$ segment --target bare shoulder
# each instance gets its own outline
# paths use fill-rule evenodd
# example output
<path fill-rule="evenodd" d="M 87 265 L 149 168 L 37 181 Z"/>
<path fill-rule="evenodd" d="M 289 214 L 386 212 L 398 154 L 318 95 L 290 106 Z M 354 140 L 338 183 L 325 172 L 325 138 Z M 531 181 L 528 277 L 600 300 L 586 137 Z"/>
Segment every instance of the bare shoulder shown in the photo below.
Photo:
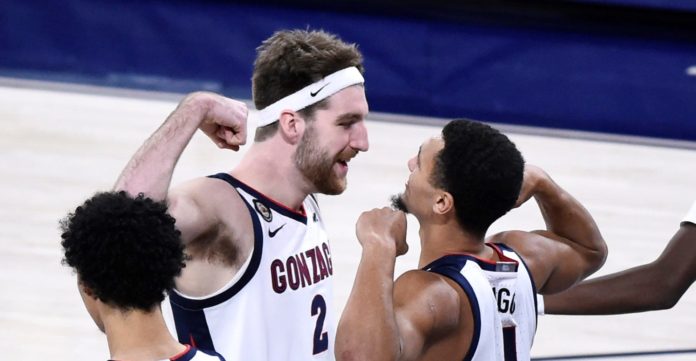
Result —
<path fill-rule="evenodd" d="M 487 238 L 485 242 L 496 243 L 501 243 L 506 245 L 512 249 L 523 259 L 531 274 L 534 281 L 537 286 L 544 284 L 549 276 L 553 269 L 553 264 L 547 260 L 554 258 L 559 248 L 565 246 L 561 237 L 547 231 L 524 231 L 514 230 L 498 233 Z"/>
<path fill-rule="evenodd" d="M 438 274 L 421 270 L 412 270 L 403 274 L 395 281 L 394 292 L 394 301 L 396 309 L 401 308 L 416 316 L 428 318 L 434 328 L 441 328 L 456 327 L 462 307 L 462 302 L 468 303 L 468 299 L 464 297 L 457 284 L 446 277 Z"/>
<path fill-rule="evenodd" d="M 510 247 L 523 256 L 534 257 L 539 255 L 539 251 L 543 250 L 548 239 L 548 235 L 544 234 L 544 231 L 528 231 L 512 230 L 498 233 L 488 237 L 487 236 L 486 243 L 502 243 Z"/>
<path fill-rule="evenodd" d="M 236 190 L 225 181 L 215 178 L 202 177 L 187 181 L 170 190 L 168 199 L 170 211 L 175 218 L 177 227 L 181 232 L 187 253 L 190 257 L 181 275 L 177 280 L 177 288 L 189 296 L 204 297 L 222 288 L 238 271 L 251 254 L 254 243 L 254 229 L 251 217 L 244 201 Z"/>
<path fill-rule="evenodd" d="M 243 210 L 247 207 L 239 194 L 234 188 L 224 181 L 216 178 L 204 177 L 200 177 L 182 183 L 171 189 L 168 196 L 169 206 L 175 208 L 181 204 L 188 204 L 196 207 L 200 211 L 210 215 L 215 215 L 237 209 Z"/>
<path fill-rule="evenodd" d="M 569 248 L 571 242 L 567 239 L 547 230 L 524 231 L 516 230 L 512 230 L 498 233 L 487 238 L 485 242 L 491 242 L 502 243 L 512 248 L 521 255 L 527 258 L 545 258 L 549 256 L 549 253 L 560 247 Z"/>
<path fill-rule="evenodd" d="M 180 229 L 185 242 L 203 238 L 209 240 L 225 240 L 228 244 L 249 243 L 253 238 L 253 225 L 245 202 L 234 188 L 226 182 L 217 178 L 199 177 L 185 182 L 171 189 L 168 198 L 170 211 L 177 220 L 177 225 Z"/>

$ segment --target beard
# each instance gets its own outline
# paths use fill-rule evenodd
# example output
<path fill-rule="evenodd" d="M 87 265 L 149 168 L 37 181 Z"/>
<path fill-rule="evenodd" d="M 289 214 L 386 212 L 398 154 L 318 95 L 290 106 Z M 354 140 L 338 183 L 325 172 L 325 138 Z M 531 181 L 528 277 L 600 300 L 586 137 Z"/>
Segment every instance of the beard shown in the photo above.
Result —
<path fill-rule="evenodd" d="M 344 154 L 352 151 L 344 151 L 333 157 L 320 147 L 318 143 L 318 138 L 314 125 L 309 125 L 304 133 L 294 156 L 294 161 L 296 166 L 303 176 L 313 184 L 317 192 L 329 195 L 337 195 L 342 193 L 345 189 L 347 185 L 347 179 L 338 177 L 333 170 L 334 165 L 338 159 L 348 159 L 356 154 Z"/>
<path fill-rule="evenodd" d="M 404 201 L 403 194 L 396 194 L 398 195 L 393 195 L 391 198 L 391 205 L 393 209 L 401 211 L 405 213 L 410 213 Z"/>

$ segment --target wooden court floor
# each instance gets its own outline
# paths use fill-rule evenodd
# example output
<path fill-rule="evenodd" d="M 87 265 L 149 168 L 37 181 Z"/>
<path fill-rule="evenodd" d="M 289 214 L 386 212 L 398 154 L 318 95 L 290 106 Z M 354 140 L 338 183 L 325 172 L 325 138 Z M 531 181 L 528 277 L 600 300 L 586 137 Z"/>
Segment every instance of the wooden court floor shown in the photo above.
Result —
<path fill-rule="evenodd" d="M 0 349 L 5 360 L 68 360 L 107 359 L 106 342 L 85 311 L 76 290 L 75 276 L 62 264 L 58 220 L 97 190 L 108 190 L 131 155 L 176 105 L 177 96 L 61 87 L 9 82 L 0 88 L 0 269 Z M 696 154 L 694 150 L 524 134 L 509 132 L 528 162 L 542 166 L 561 184 L 585 204 L 597 221 L 610 247 L 610 255 L 600 275 L 654 260 L 679 225 L 679 221 L 696 197 Z M 341 196 L 319 198 L 332 238 L 336 283 L 337 312 L 345 305 L 361 252 L 354 235 L 354 223 L 362 210 L 386 205 L 390 195 L 401 191 L 408 174 L 406 163 L 423 140 L 440 132 L 438 127 L 369 120 L 370 152 L 358 156 L 350 165 L 348 190 Z M 696 348 L 696 292 L 692 287 L 675 308 L 666 311 L 620 316 L 584 317 L 542 316 L 532 355 L 541 356 Z M 199 133 L 179 161 L 173 184 L 198 176 L 232 169 L 240 154 L 219 150 Z M 492 232 L 509 229 L 531 230 L 544 227 L 542 219 L 533 203 L 511 212 L 493 226 Z M 419 249 L 415 219 L 409 218 L 410 252 L 398 260 L 397 273 L 416 266 Z M 614 360 L 694 360 L 695 354 L 668 357 L 610 358 Z"/>

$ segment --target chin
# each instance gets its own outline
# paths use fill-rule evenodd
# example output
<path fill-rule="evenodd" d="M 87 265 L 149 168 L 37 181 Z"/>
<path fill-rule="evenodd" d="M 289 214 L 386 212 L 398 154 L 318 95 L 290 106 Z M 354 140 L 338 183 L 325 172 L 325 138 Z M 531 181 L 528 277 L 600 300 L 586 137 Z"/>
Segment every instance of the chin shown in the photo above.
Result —
<path fill-rule="evenodd" d="M 391 198 L 391 207 L 396 210 L 402 211 L 405 213 L 410 213 L 406 198 L 404 193 L 400 193 L 402 194 L 393 195 Z"/>
<path fill-rule="evenodd" d="M 347 183 L 345 178 L 339 179 L 334 178 L 328 182 L 324 182 L 314 185 L 318 193 L 329 195 L 337 195 L 341 194 L 345 191 L 347 187 Z"/>
<path fill-rule="evenodd" d="M 343 193 L 346 190 L 347 186 L 345 182 L 342 182 L 342 183 L 334 185 L 330 190 L 330 192 L 326 192 L 325 194 L 334 195 L 339 195 Z"/>

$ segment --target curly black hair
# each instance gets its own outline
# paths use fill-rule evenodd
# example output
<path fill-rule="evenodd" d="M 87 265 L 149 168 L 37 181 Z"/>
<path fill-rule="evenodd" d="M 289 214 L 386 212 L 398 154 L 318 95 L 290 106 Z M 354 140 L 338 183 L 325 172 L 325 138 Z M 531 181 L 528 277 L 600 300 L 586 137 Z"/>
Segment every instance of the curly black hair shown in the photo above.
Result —
<path fill-rule="evenodd" d="M 174 278 L 180 274 L 186 258 L 179 231 L 175 227 L 175 219 L 167 213 L 167 205 L 163 202 L 157 202 L 140 194 L 134 198 L 122 192 L 102 192 L 94 195 L 60 221 L 62 244 L 64 251 L 63 264 L 67 264 L 75 270 L 82 284 L 87 288 L 90 295 L 110 305 L 126 311 L 133 309 L 150 311 L 164 299 L 164 292 L 174 287 Z"/>
<path fill-rule="evenodd" d="M 491 224 L 506 213 L 514 206 L 522 185 L 524 169 L 524 159 L 513 142 L 497 130 L 486 124 L 467 119 L 457 119 L 448 123 L 441 131 L 445 146 L 436 156 L 434 169 L 429 182 L 435 186 L 443 189 L 452 194 L 458 221 L 465 230 L 479 237 L 483 237 Z"/>

